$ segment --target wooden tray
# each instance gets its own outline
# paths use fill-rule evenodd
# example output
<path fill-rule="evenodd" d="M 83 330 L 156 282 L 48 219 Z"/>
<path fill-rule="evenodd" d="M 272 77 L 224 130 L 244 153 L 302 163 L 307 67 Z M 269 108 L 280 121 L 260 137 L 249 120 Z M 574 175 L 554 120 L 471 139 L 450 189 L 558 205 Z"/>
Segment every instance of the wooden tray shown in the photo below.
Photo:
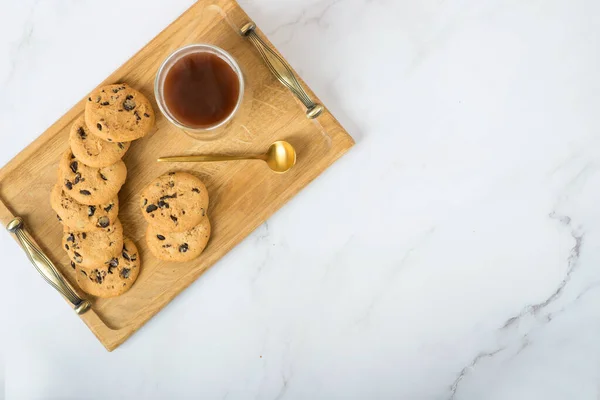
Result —
<path fill-rule="evenodd" d="M 201 1 L 190 8 L 100 85 L 117 82 L 126 82 L 142 91 L 152 102 L 157 114 L 156 131 L 144 138 L 133 143 L 124 160 L 128 169 L 128 178 L 119 195 L 121 205 L 120 216 L 126 234 L 137 244 L 142 260 L 142 269 L 138 280 L 129 292 L 114 299 L 98 299 L 85 296 L 75 285 L 74 274 L 67 256 L 61 247 L 62 228 L 49 204 L 49 195 L 56 180 L 59 157 L 68 147 L 69 127 L 83 111 L 87 92 L 83 99 L 24 150 L 0 170 L 0 221 L 6 225 L 14 216 L 23 216 L 28 231 L 44 252 L 56 265 L 59 271 L 82 297 L 86 297 L 92 302 L 92 310 L 80 316 L 109 352 L 116 348 L 198 277 L 350 148 L 354 142 L 327 109 L 315 120 L 306 119 L 306 109 L 271 73 L 251 43 L 239 34 L 239 28 L 251 20 L 234 0 Z M 215 44 L 232 54 L 243 70 L 249 95 L 246 111 L 237 118 L 220 140 L 200 141 L 190 138 L 169 123 L 158 111 L 153 92 L 154 77 L 162 61 L 173 51 L 187 44 L 200 42 Z M 190 171 L 201 177 L 209 190 L 210 204 L 208 212 L 213 228 L 211 240 L 201 257 L 191 263 L 175 264 L 158 261 L 150 254 L 144 239 L 146 224 L 138 207 L 138 197 L 143 187 L 156 177 L 172 170 Z M 244 153 L 263 152 L 273 140 L 286 139 L 295 146 L 298 156 L 297 165 L 287 174 L 279 175 L 271 172 L 264 163 L 251 161 L 207 164 L 158 164 L 156 156 L 199 153 Z M 310 89 L 300 80 L 309 95 L 318 101 Z"/>

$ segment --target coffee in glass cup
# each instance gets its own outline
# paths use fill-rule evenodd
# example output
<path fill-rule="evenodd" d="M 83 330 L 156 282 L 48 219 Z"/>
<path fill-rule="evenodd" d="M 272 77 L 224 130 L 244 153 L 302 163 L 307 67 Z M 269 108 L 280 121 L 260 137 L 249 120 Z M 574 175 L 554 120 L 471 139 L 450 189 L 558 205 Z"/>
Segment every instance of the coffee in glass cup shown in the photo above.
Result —
<path fill-rule="evenodd" d="M 242 73 L 236 61 L 225 51 L 213 45 L 201 44 L 194 44 L 179 49 L 170 55 L 161 66 L 157 75 L 155 83 L 155 92 L 158 105 L 161 111 L 167 118 L 171 122 L 193 136 L 199 138 L 211 138 L 213 131 L 223 127 L 231 120 L 238 110 L 244 95 L 244 82 Z"/>

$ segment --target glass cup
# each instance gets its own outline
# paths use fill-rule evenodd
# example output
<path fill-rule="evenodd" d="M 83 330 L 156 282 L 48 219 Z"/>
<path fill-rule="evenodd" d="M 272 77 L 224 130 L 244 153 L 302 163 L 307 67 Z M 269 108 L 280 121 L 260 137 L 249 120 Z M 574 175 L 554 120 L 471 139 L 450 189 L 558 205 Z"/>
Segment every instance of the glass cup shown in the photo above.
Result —
<path fill-rule="evenodd" d="M 155 97 L 160 110 L 165 117 L 174 125 L 181 129 L 192 137 L 199 139 L 214 139 L 224 132 L 226 127 L 232 120 L 238 111 L 244 97 L 244 90 L 245 86 L 242 72 L 239 66 L 233 57 L 228 53 L 222 49 L 216 46 L 208 44 L 192 44 L 178 49 L 168 56 L 159 69 L 155 81 Z M 231 112 L 227 117 L 213 125 L 200 127 L 189 126 L 177 119 L 169 109 L 168 105 L 164 97 L 164 86 L 165 80 L 170 70 L 179 60 L 188 55 L 195 53 L 209 53 L 217 56 L 227 63 L 237 76 L 239 84 L 239 92 L 237 101 L 235 106 Z"/>

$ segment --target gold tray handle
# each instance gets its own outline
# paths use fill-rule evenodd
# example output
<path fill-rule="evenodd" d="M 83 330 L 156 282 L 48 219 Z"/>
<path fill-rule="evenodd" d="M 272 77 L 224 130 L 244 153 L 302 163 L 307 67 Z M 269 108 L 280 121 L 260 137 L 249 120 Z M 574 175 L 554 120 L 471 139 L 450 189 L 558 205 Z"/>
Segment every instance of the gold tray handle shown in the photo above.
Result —
<path fill-rule="evenodd" d="M 22 218 L 16 216 L 6 227 L 8 231 L 14 234 L 21 246 L 36 269 L 49 284 L 53 287 L 72 304 L 77 314 L 81 315 L 90 309 L 91 305 L 88 301 L 80 298 L 65 281 L 52 262 L 33 241 L 29 234 L 24 230 L 24 222 Z"/>
<path fill-rule="evenodd" d="M 261 56 L 270 70 L 280 82 L 290 90 L 304 105 L 307 109 L 306 114 L 308 118 L 313 119 L 317 117 L 323 112 L 324 108 L 322 105 L 314 102 L 299 83 L 295 75 L 288 64 L 259 37 L 255 30 L 257 25 L 251 21 L 243 26 L 240 30 L 241 34 L 246 37 L 252 42 L 259 52 Z"/>

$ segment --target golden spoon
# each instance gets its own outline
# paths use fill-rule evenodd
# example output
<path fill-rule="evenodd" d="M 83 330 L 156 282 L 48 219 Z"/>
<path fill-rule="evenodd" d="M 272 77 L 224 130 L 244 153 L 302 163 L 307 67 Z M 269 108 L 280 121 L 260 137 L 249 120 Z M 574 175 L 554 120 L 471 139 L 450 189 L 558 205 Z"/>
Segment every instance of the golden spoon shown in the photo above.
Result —
<path fill-rule="evenodd" d="M 284 141 L 275 141 L 269 148 L 265 154 L 255 155 L 232 156 L 224 155 L 206 155 L 184 156 L 161 157 L 156 160 L 159 162 L 211 162 L 220 161 L 243 160 L 264 160 L 272 171 L 279 173 L 285 173 L 295 165 L 296 161 L 296 153 L 293 146 L 289 143 Z"/>

